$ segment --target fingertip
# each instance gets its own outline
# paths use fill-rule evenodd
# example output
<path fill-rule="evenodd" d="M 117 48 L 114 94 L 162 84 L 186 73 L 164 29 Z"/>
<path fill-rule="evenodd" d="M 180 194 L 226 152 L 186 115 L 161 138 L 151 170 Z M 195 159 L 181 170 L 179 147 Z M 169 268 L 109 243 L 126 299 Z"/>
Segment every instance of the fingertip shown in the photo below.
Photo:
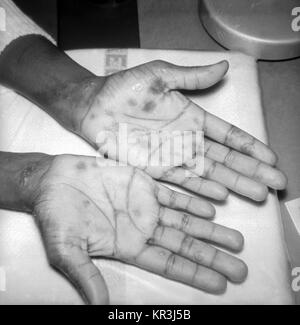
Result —
<path fill-rule="evenodd" d="M 270 164 L 274 166 L 275 165 L 276 165 L 278 161 L 278 157 L 276 153 L 272 151 L 272 154 L 270 156 Z"/>
<path fill-rule="evenodd" d="M 207 204 L 207 208 L 206 206 L 205 210 L 202 211 L 202 215 L 210 219 L 214 218 L 214 217 L 216 213 L 215 207 L 212 205 L 208 203 Z"/>
<path fill-rule="evenodd" d="M 229 68 L 229 62 L 227 60 L 223 60 L 218 63 L 216 64 L 218 64 L 222 67 L 223 71 L 223 75 L 224 75 L 228 72 Z"/>
<path fill-rule="evenodd" d="M 267 152 L 268 151 L 264 156 L 265 156 L 264 159 L 260 159 L 262 160 L 266 163 L 272 166 L 276 165 L 278 161 L 278 157 L 276 153 L 272 150 L 269 148 L 267 148 Z"/>
<path fill-rule="evenodd" d="M 241 283 L 245 281 L 248 275 L 248 268 L 246 264 L 241 260 L 237 260 L 232 271 L 230 278 L 231 281 L 235 283 Z"/>
<path fill-rule="evenodd" d="M 267 197 L 268 193 L 268 187 L 261 184 L 258 186 L 256 186 L 256 187 L 251 194 L 250 197 L 252 199 L 255 201 L 260 202 L 264 201 Z"/>
<path fill-rule="evenodd" d="M 193 204 L 193 208 L 192 209 L 188 209 L 188 212 L 208 219 L 211 219 L 215 216 L 216 212 L 215 208 L 212 204 L 205 200 L 201 199 L 195 198 L 195 204 Z"/>
<path fill-rule="evenodd" d="M 216 273 L 216 275 L 213 280 L 210 284 L 209 290 L 208 291 L 213 294 L 220 295 L 225 293 L 227 288 L 227 281 L 225 277 L 221 275 Z"/>
<path fill-rule="evenodd" d="M 214 196 L 213 198 L 219 201 L 223 201 L 227 199 L 229 194 L 229 192 L 225 187 L 220 185 L 219 187 L 215 189 Z"/>
<path fill-rule="evenodd" d="M 232 249 L 237 252 L 243 251 L 242 250 L 244 246 L 244 238 L 242 234 L 238 231 L 234 230 L 231 235 L 230 241 L 231 243 L 231 249 Z"/>
<path fill-rule="evenodd" d="M 287 177 L 283 172 L 279 171 L 278 172 L 275 179 L 274 177 L 272 184 L 273 182 L 274 189 L 278 190 L 282 190 L 286 188 L 288 183 L 288 181 Z"/>

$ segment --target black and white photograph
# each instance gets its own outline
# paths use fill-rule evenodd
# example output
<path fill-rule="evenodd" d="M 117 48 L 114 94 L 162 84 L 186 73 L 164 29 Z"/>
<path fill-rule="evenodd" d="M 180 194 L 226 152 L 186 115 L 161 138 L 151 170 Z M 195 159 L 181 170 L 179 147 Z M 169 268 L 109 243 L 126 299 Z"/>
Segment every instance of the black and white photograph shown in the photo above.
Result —
<path fill-rule="evenodd" d="M 110 306 L 102 316 L 108 320 L 157 321 L 196 320 L 194 312 L 204 305 L 300 305 L 300 0 L 0 0 L 0 305 L 101 305 Z"/>

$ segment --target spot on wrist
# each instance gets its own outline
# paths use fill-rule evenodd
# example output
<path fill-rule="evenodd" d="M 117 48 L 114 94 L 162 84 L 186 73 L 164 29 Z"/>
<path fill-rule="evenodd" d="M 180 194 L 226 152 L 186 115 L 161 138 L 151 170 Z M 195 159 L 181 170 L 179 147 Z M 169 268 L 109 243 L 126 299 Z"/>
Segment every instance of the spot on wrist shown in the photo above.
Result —
<path fill-rule="evenodd" d="M 28 185 L 29 181 L 29 180 L 34 172 L 35 172 L 37 167 L 37 163 L 36 162 L 29 165 L 21 172 L 20 179 L 21 186 L 26 187 Z"/>

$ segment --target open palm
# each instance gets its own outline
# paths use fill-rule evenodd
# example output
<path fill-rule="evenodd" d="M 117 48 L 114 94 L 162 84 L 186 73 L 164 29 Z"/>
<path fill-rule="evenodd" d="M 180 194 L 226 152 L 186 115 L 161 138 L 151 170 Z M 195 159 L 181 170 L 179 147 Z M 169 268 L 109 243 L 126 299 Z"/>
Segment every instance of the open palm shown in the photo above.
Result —
<path fill-rule="evenodd" d="M 111 160 L 101 160 L 90 157 L 64 155 L 56 157 L 40 182 L 38 194 L 34 204 L 34 214 L 41 230 L 50 263 L 64 273 L 72 281 L 89 303 L 107 303 L 108 295 L 104 279 L 89 257 L 106 257 L 120 260 L 174 280 L 179 281 L 212 293 L 219 293 L 225 291 L 227 279 L 234 282 L 240 282 L 245 279 L 248 269 L 242 261 L 206 243 L 202 239 L 235 251 L 242 250 L 243 238 L 239 232 L 213 223 L 202 218 L 211 218 L 214 213 L 209 204 L 202 200 L 175 192 L 157 183 L 150 177 L 138 169 L 130 167 L 111 167 Z"/>
<path fill-rule="evenodd" d="M 140 168 L 156 179 L 167 181 L 181 186 L 189 190 L 217 199 L 225 199 L 228 193 L 227 188 L 255 200 L 260 201 L 266 198 L 268 186 L 275 189 L 283 189 L 286 184 L 286 178 L 281 172 L 272 167 L 276 161 L 276 157 L 269 147 L 240 129 L 209 113 L 191 101 L 177 90 L 182 88 L 190 90 L 207 88 L 221 80 L 228 68 L 228 63 L 224 61 L 214 65 L 203 67 L 179 67 L 163 61 L 154 61 L 131 69 L 119 72 L 108 77 L 98 85 L 97 78 L 91 83 L 94 88 L 93 95 L 88 98 L 89 104 L 81 123 L 80 130 L 81 135 L 97 146 L 101 153 L 112 159 L 123 161 Z M 174 131 L 203 131 L 204 137 L 203 151 L 193 140 L 184 146 L 183 152 L 190 150 L 194 161 L 189 161 L 182 159 L 182 163 L 165 163 L 170 155 L 166 149 L 165 154 L 160 154 L 168 147 L 174 136 Z M 119 133 L 120 125 L 126 125 L 128 138 Z M 156 142 L 151 140 L 151 146 L 149 151 L 149 140 L 154 130 L 157 136 Z M 175 159 L 181 153 L 175 151 Z M 161 163 L 155 165 L 152 161 Z"/>

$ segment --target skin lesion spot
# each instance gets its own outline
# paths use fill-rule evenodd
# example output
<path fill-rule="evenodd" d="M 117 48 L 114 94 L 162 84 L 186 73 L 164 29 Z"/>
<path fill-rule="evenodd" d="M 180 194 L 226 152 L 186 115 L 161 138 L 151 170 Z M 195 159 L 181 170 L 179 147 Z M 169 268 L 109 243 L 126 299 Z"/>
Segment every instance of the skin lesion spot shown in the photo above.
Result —
<path fill-rule="evenodd" d="M 86 208 L 92 203 L 88 200 L 85 200 L 81 203 L 83 203 L 84 208 Z"/>
<path fill-rule="evenodd" d="M 156 78 L 152 83 L 150 87 L 150 92 L 155 95 L 161 94 L 165 92 L 166 88 L 166 84 L 165 83 L 161 78 Z"/>
<path fill-rule="evenodd" d="M 91 120 L 95 119 L 96 117 L 97 116 L 93 113 L 92 113 L 89 118 Z"/>
<path fill-rule="evenodd" d="M 200 124 L 201 126 L 200 121 L 198 117 L 194 117 L 193 120 L 194 123 L 198 126 L 200 126 Z"/>
<path fill-rule="evenodd" d="M 86 169 L 86 165 L 85 162 L 81 161 L 76 164 L 76 169 L 79 170 L 85 170 Z"/>
<path fill-rule="evenodd" d="M 154 101 L 149 101 L 145 103 L 143 109 L 141 109 L 145 112 L 153 112 L 153 111 L 156 107 L 156 105 Z"/>
<path fill-rule="evenodd" d="M 26 185 L 32 174 L 36 171 L 37 167 L 37 163 L 34 163 L 28 166 L 22 171 L 20 179 L 21 186 L 22 186 Z"/>
<path fill-rule="evenodd" d="M 138 104 L 136 100 L 132 98 L 131 97 L 128 101 L 128 104 L 131 106 L 136 106 Z"/>
<path fill-rule="evenodd" d="M 90 220 L 86 220 L 85 223 L 85 225 L 88 229 L 91 225 L 91 221 Z"/>
<path fill-rule="evenodd" d="M 244 154 L 250 155 L 250 156 L 254 154 L 255 150 L 255 141 L 253 138 L 253 141 L 246 143 L 241 146 L 241 152 L 246 153 Z"/>

